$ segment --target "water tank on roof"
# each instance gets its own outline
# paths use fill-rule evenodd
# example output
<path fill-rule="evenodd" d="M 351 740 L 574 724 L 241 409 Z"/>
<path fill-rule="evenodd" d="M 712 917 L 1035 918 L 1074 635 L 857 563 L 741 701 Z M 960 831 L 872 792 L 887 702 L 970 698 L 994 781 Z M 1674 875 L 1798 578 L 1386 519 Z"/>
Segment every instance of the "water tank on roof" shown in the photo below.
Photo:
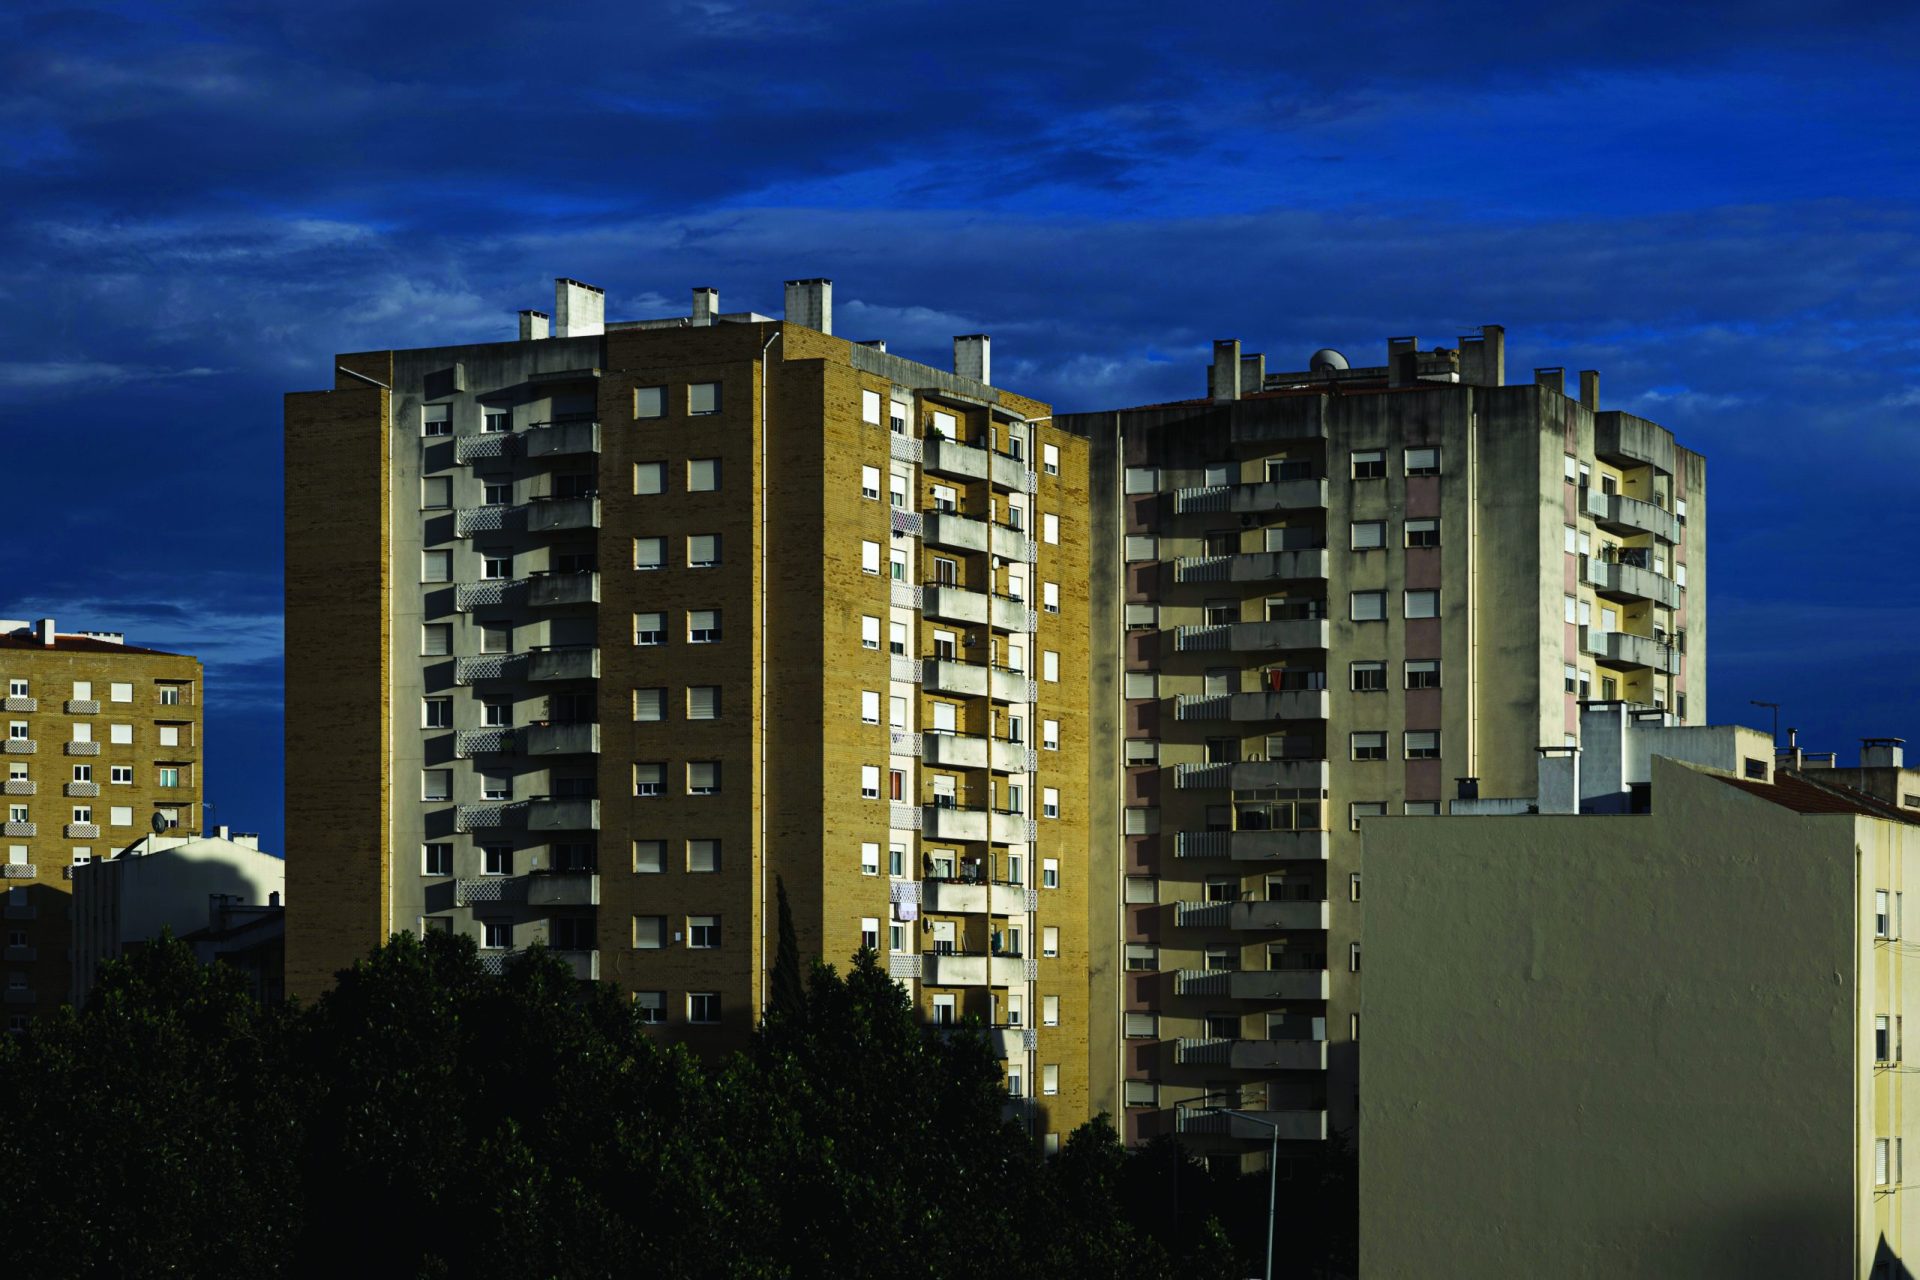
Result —
<path fill-rule="evenodd" d="M 1341 353 L 1331 348 L 1324 348 L 1315 352 L 1310 358 L 1309 367 L 1310 371 L 1333 370 L 1345 370 L 1350 368 L 1347 358 Z"/>

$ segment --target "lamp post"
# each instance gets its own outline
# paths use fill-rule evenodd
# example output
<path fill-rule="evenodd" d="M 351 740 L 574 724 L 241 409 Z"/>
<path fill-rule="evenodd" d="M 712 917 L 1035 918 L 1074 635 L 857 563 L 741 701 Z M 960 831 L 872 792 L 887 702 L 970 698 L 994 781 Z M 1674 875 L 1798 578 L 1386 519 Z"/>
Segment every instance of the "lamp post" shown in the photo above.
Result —
<path fill-rule="evenodd" d="M 1212 1106 L 1200 1109 L 1207 1113 L 1224 1115 L 1237 1118 L 1266 1127 L 1271 1131 L 1269 1166 L 1269 1205 L 1266 1247 L 1265 1280 L 1273 1280 L 1273 1243 L 1277 1195 L 1277 1147 L 1280 1128 L 1278 1124 L 1247 1112 L 1225 1107 Z"/>

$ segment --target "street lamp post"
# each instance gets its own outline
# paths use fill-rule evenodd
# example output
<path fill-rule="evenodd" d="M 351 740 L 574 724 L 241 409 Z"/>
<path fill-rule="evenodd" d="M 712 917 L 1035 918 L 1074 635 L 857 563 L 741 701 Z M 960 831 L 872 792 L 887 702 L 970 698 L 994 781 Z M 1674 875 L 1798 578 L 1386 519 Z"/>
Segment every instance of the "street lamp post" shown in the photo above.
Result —
<path fill-rule="evenodd" d="M 1224 1107 L 1207 1107 L 1202 1110 L 1208 1113 L 1236 1117 L 1268 1128 L 1271 1132 L 1269 1167 L 1269 1205 L 1266 1246 L 1265 1280 L 1273 1280 L 1273 1244 L 1277 1197 L 1277 1150 L 1280 1127 L 1277 1123 L 1246 1112 Z"/>

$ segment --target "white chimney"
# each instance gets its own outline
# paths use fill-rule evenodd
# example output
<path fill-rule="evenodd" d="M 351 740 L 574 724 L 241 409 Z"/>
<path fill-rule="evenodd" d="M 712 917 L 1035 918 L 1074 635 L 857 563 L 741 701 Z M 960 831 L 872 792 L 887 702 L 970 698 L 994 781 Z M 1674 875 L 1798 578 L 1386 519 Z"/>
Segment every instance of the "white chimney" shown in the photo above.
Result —
<path fill-rule="evenodd" d="M 985 334 L 975 334 L 954 337 L 954 372 L 961 377 L 969 378 L 984 385 L 991 385 L 991 367 L 990 336 Z"/>
<path fill-rule="evenodd" d="M 56 637 L 55 620 L 49 617 L 38 620 L 36 624 L 36 629 L 40 642 L 46 646 L 54 646 Z"/>
<path fill-rule="evenodd" d="M 791 280 L 785 282 L 785 318 L 787 322 L 828 334 L 832 334 L 832 280 L 817 278 L 813 279 Z"/>
<path fill-rule="evenodd" d="M 545 339 L 549 337 L 549 314 L 533 310 L 521 310 L 519 314 L 519 337 L 521 341 Z"/>
<path fill-rule="evenodd" d="M 557 337 L 599 336 L 604 333 L 604 290 L 569 278 L 555 278 L 555 295 L 554 332 Z"/>
<path fill-rule="evenodd" d="M 1899 738 L 1871 738 L 1862 740 L 1861 768 L 1904 768 L 1904 740 Z"/>
<path fill-rule="evenodd" d="M 718 323 L 719 309 L 719 297 L 717 289 L 710 287 L 695 287 L 692 292 L 692 326 L 697 327 L 707 327 Z"/>

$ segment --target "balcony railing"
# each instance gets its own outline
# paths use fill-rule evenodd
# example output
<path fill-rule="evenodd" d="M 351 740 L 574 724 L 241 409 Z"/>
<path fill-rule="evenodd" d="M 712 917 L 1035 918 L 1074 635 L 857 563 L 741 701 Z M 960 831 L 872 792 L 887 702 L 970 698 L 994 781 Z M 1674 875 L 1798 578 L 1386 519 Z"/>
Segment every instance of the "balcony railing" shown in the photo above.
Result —
<path fill-rule="evenodd" d="M 582 571 L 539 574 L 530 579 L 529 603 L 535 607 L 553 607 L 590 604 L 598 604 L 600 600 L 600 574 L 596 571 Z"/>
<path fill-rule="evenodd" d="M 89 781 L 72 781 L 63 785 L 63 794 L 69 797 L 78 797 L 82 798 L 97 797 L 100 793 L 99 784 Z"/>
<path fill-rule="evenodd" d="M 460 612 L 470 612 L 478 608 L 503 606 L 518 603 L 524 596 L 528 579 L 507 579 L 501 578 L 456 585 L 456 609 Z"/>
<path fill-rule="evenodd" d="M 1326 618 L 1309 618 L 1179 626 L 1174 630 L 1175 651 L 1279 651 L 1301 649 L 1325 649 L 1329 647 L 1330 625 Z"/>
<path fill-rule="evenodd" d="M 540 798 L 530 801 L 527 813 L 527 826 L 529 830 L 546 831 L 577 831 L 598 830 L 600 826 L 599 802 L 595 799 L 567 798 Z"/>
<path fill-rule="evenodd" d="M 463 686 L 495 680 L 524 678 L 527 665 L 527 654 L 484 654 L 457 658 L 455 665 L 455 683 Z"/>
<path fill-rule="evenodd" d="M 510 754 L 514 749 L 514 732 L 511 728 L 493 727 L 461 731 L 455 734 L 455 755 L 462 758 L 490 755 Z"/>
<path fill-rule="evenodd" d="M 565 871 L 543 871 L 530 874 L 527 880 L 526 899 L 531 907 L 571 907 L 598 906 L 600 902 L 600 878 L 596 873 Z"/>
<path fill-rule="evenodd" d="M 1174 491 L 1174 509 L 1176 514 L 1228 512 L 1254 513 L 1325 508 L 1328 504 L 1328 486 L 1325 478 L 1303 479 L 1184 487 Z"/>
<path fill-rule="evenodd" d="M 1024 913 L 1027 909 L 1029 891 L 1022 886 L 1002 883 L 986 883 L 957 880 L 928 879 L 922 882 L 923 911 L 947 914 L 986 914 L 1006 916 Z"/>
<path fill-rule="evenodd" d="M 566 965 L 575 978 L 583 980 L 598 980 L 600 973 L 598 950 L 582 950 L 552 949 L 547 954 Z M 521 949 L 482 950 L 478 958 L 482 972 L 498 976 L 504 973 L 513 960 L 524 953 Z"/>
<path fill-rule="evenodd" d="M 1325 1040 L 1303 1039 L 1260 1039 L 1182 1038 L 1176 1042 L 1176 1061 L 1182 1065 L 1222 1066 L 1237 1070 L 1267 1071 L 1282 1070 L 1325 1070 L 1327 1060 Z"/>
<path fill-rule="evenodd" d="M 71 741 L 64 744 L 64 751 L 67 756 L 98 756 L 101 752 L 101 744 L 96 741 Z"/>
<path fill-rule="evenodd" d="M 1267 1144 L 1277 1135 L 1281 1141 L 1323 1141 L 1327 1135 L 1327 1113 L 1323 1110 L 1258 1111 L 1245 1110 L 1240 1114 L 1194 1108 L 1182 1108 L 1177 1111 L 1177 1131 L 1184 1135 L 1208 1135 Z M 1248 1120 L 1242 1116 L 1253 1116 L 1256 1120 Z"/>
<path fill-rule="evenodd" d="M 1323 548 L 1182 557 L 1175 561 L 1175 580 L 1179 583 L 1232 582 L 1263 582 L 1283 580 L 1316 580 L 1328 577 L 1328 552 Z"/>
<path fill-rule="evenodd" d="M 529 756 L 596 754 L 600 751 L 600 725 L 595 723 L 533 725 L 521 730 L 517 734 L 523 752 Z"/>
<path fill-rule="evenodd" d="M 1302 789 L 1326 789 L 1330 782 L 1330 764 L 1324 758 L 1292 760 L 1255 760 L 1231 762 L 1187 763 L 1175 765 L 1175 786 L 1179 789 L 1228 789 L 1242 791 L 1273 788 Z"/>
<path fill-rule="evenodd" d="M 527 505 L 527 528 L 530 533 L 562 532 L 601 528 L 601 501 L 597 496 L 537 498 Z"/>
<path fill-rule="evenodd" d="M 517 505 L 491 505 L 475 508 L 461 509 L 455 513 L 455 536 L 466 538 L 487 534 L 504 532 L 524 527 L 526 507 Z"/>
<path fill-rule="evenodd" d="M 920 828 L 925 835 L 937 839 L 1008 844 L 1030 841 L 1037 837 L 1037 823 L 1023 815 L 982 808 L 935 804 L 923 806 Z"/>
<path fill-rule="evenodd" d="M 1176 905 L 1176 922 L 1180 927 L 1223 928 L 1239 931 L 1325 930 L 1328 924 L 1329 904 L 1325 901 L 1259 900 L 1234 902 L 1181 902 Z"/>
<path fill-rule="evenodd" d="M 523 454 L 529 458 L 600 453 L 600 423 L 592 421 L 571 421 L 535 425 L 521 435 Z"/>
<path fill-rule="evenodd" d="M 600 672 L 600 650 L 595 646 L 574 646 L 534 650 L 529 654 L 528 679 L 533 682 L 547 682 L 592 679 L 598 679 Z"/>
<path fill-rule="evenodd" d="M 34 837 L 37 833 L 37 823 L 30 821 L 18 821 L 8 820 L 0 828 L 0 833 L 8 837 Z"/>
<path fill-rule="evenodd" d="M 1023 983 L 1027 980 L 1028 966 L 1026 958 L 1018 955 L 955 952 L 949 953 L 923 953 L 923 981 L 932 986 L 977 986 L 1010 987 Z"/>
<path fill-rule="evenodd" d="M 1655 504 L 1619 494 L 1605 495 L 1605 509 L 1594 517 L 1602 527 L 1630 536 L 1643 533 L 1653 534 L 1659 540 L 1672 544 L 1679 541 L 1679 523 L 1674 514 Z"/>
<path fill-rule="evenodd" d="M 81 839 L 98 839 L 101 830 L 97 824 L 89 822 L 73 822 L 64 825 L 64 834 L 66 838 Z"/>
<path fill-rule="evenodd" d="M 68 714 L 82 714 L 86 715 L 99 714 L 101 705 L 97 699 L 68 699 L 65 704 L 65 708 Z"/>
<path fill-rule="evenodd" d="M 1273 720 L 1327 719 L 1330 713 L 1330 696 L 1327 690 L 1298 689 L 1273 692 L 1251 692 L 1213 695 L 1178 695 L 1175 700 L 1175 719 L 1180 720 L 1268 721 Z"/>
<path fill-rule="evenodd" d="M 1177 834 L 1176 856 L 1183 858 L 1226 858 L 1234 861 L 1257 862 L 1284 861 L 1326 861 L 1329 855 L 1330 840 L 1328 832 L 1317 830 L 1266 830 L 1207 831 L 1188 831 Z"/>
<path fill-rule="evenodd" d="M 27 713 L 36 712 L 38 707 L 38 699 L 30 696 L 9 694 L 5 696 L 4 703 L 0 705 L 7 712 L 23 712 Z"/>
<path fill-rule="evenodd" d="M 1597 593 L 1618 600 L 1648 600 L 1672 609 L 1679 605 L 1679 588 L 1674 581 L 1650 569 L 1626 563 L 1593 558 L 1588 561 L 1587 576 Z"/>
<path fill-rule="evenodd" d="M 1326 1000 L 1331 986 L 1326 969 L 1196 970 L 1180 970 L 1176 976 L 1176 992 L 1183 996 L 1212 996 L 1261 1001 Z"/>
<path fill-rule="evenodd" d="M 1024 742 L 1012 742 L 1003 739 L 930 731 L 925 733 L 918 753 L 927 763 L 956 768 L 986 768 L 1005 773 L 1023 772 L 1034 766 L 1033 754 Z"/>
<path fill-rule="evenodd" d="M 935 658 L 924 661 L 921 682 L 928 691 L 969 696 L 985 696 L 1001 702 L 1033 701 L 1037 696 L 1037 685 L 1028 673 L 986 664 Z"/>
<path fill-rule="evenodd" d="M 4 781 L 4 794 L 10 796 L 34 796 L 37 792 L 37 785 L 32 779 L 16 778 L 9 778 Z"/>
<path fill-rule="evenodd" d="M 1672 645 L 1651 637 L 1618 631 L 1605 631 L 1589 626 L 1582 628 L 1582 648 L 1604 665 L 1616 667 L 1647 667 L 1661 673 L 1671 673 L 1679 667 Z"/>
<path fill-rule="evenodd" d="M 31 739 L 7 738 L 4 744 L 4 754 L 37 754 L 37 742 Z"/>

